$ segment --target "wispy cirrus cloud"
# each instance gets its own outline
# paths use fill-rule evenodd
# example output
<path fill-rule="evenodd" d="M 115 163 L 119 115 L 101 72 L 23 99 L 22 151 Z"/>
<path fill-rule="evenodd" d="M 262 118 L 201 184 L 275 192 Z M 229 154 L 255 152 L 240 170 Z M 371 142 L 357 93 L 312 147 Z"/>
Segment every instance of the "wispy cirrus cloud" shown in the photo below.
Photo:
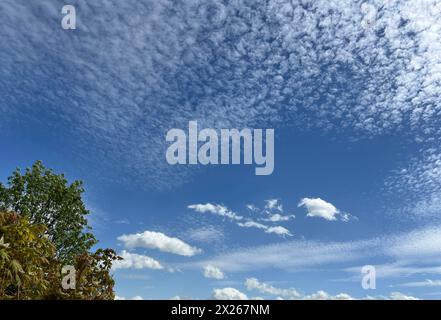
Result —
<path fill-rule="evenodd" d="M 441 150 L 437 147 L 433 147 L 420 150 L 419 155 L 410 160 L 408 164 L 396 170 L 386 179 L 385 186 L 386 190 L 389 191 L 389 197 L 393 199 L 400 198 L 399 206 L 390 206 L 400 210 L 393 211 L 403 217 L 411 218 L 415 221 L 432 222 L 438 223 L 440 221 L 441 203 Z"/>
<path fill-rule="evenodd" d="M 206 225 L 208 226 L 203 226 L 189 229 L 185 232 L 185 236 L 190 240 L 203 243 L 219 243 L 225 241 L 225 235 L 222 229 L 211 225 Z"/>
<path fill-rule="evenodd" d="M 2 62 L 0 103 L 1 121 L 41 121 L 61 128 L 66 135 L 74 135 L 77 153 L 93 149 L 88 161 L 99 163 L 98 169 L 113 161 L 121 167 L 120 176 L 129 180 L 152 181 L 151 187 L 169 187 L 172 177 L 175 185 L 185 180 L 194 169 L 168 166 L 163 158 L 165 149 L 164 134 L 170 127 L 184 127 L 188 120 L 198 120 L 201 124 L 213 127 L 241 127 L 258 123 L 273 124 L 277 123 L 337 130 L 349 130 L 370 136 L 400 131 L 429 144 L 440 132 L 440 44 L 441 8 L 437 0 L 355 1 L 271 1 L 258 6 L 246 1 L 238 1 L 225 5 L 221 0 L 208 3 L 202 1 L 180 2 L 165 0 L 132 3 L 100 0 L 92 2 L 78 0 L 73 2 L 80 13 L 76 32 L 66 32 L 59 27 L 60 9 L 58 1 L 49 0 L 44 3 L 30 3 L 24 0 L 3 0 L 0 5 L 5 17 L 0 33 L 4 42 L 0 56 Z"/>
<path fill-rule="evenodd" d="M 237 214 L 229 209 L 223 205 L 207 203 L 205 204 L 197 204 L 189 205 L 188 208 L 200 213 L 209 213 L 228 218 L 228 219 L 233 220 L 240 221 L 244 219 L 244 217 Z"/>
<path fill-rule="evenodd" d="M 340 242 L 308 241 L 299 240 L 253 247 L 246 247 L 230 251 L 198 262 L 187 264 L 184 268 L 197 268 L 201 265 L 212 264 L 228 272 L 245 272 L 270 269 L 278 269 L 293 272 L 303 271 L 313 267 L 333 266 L 354 274 L 360 275 L 362 265 L 374 260 L 378 277 L 394 277 L 408 273 L 413 274 L 423 274 L 429 271 L 439 273 L 440 269 L 439 265 L 441 254 L 441 236 L 440 227 L 429 227 L 415 230 L 407 233 L 402 233 L 363 240 Z M 347 268 L 348 264 L 358 265 L 359 261 L 363 261 L 361 265 L 355 267 Z M 387 261 L 383 266 L 380 261 Z"/>
<path fill-rule="evenodd" d="M 441 280 L 435 280 L 427 279 L 423 281 L 421 281 L 409 282 L 400 284 L 399 286 L 410 287 L 441 287 Z"/>
<path fill-rule="evenodd" d="M 287 228 L 280 226 L 273 226 L 262 223 L 255 220 L 254 217 L 247 217 L 238 214 L 227 208 L 226 206 L 217 204 L 205 203 L 207 204 L 193 204 L 186 207 L 200 213 L 208 213 L 223 217 L 234 223 L 239 227 L 244 228 L 253 228 L 262 230 L 266 233 L 271 234 L 275 234 L 281 236 L 292 236 L 292 234 Z M 276 220 L 279 221 L 287 221 L 285 220 Z"/>

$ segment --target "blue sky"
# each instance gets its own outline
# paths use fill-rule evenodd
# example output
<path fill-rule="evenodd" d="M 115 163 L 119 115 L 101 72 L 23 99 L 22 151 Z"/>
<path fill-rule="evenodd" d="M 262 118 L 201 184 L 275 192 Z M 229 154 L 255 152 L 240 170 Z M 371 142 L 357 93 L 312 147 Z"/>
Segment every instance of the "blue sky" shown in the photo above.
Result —
<path fill-rule="evenodd" d="M 126 259 L 114 269 L 117 296 L 127 298 L 263 298 L 267 299 L 398 298 L 440 299 L 441 295 L 441 151 L 439 147 L 441 117 L 440 96 L 441 5 L 435 1 L 271 1 L 259 3 L 244 1 L 93 1 L 71 1 L 77 12 L 77 30 L 63 30 L 60 23 L 63 1 L 4 1 L 0 5 L 2 42 L 0 84 L 1 139 L 0 178 L 3 182 L 16 167 L 27 167 L 37 160 L 72 179 L 83 179 L 86 189 L 85 200 L 91 212 L 90 220 L 101 246 L 116 248 Z M 170 166 L 165 159 L 165 133 L 172 128 L 186 129 L 193 119 L 203 128 L 275 128 L 275 170 L 270 176 L 255 176 L 254 166 L 236 165 L 210 166 Z M 377 277 L 375 290 L 364 290 L 361 285 L 361 266 L 375 265 Z"/>

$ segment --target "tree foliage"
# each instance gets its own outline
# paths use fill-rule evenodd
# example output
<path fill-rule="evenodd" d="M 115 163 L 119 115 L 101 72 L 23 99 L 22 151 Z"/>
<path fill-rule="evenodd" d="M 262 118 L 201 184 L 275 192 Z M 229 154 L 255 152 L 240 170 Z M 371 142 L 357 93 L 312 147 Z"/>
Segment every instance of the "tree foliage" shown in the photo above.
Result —
<path fill-rule="evenodd" d="M 66 289 L 62 287 L 63 276 L 62 271 L 64 263 L 57 258 L 55 246 L 45 234 L 46 228 L 43 224 L 31 224 L 27 218 L 16 213 L 6 212 L 0 212 L 0 299 L 86 299 L 101 300 L 114 299 L 113 285 L 114 281 L 110 273 L 113 261 L 120 259 L 112 249 L 99 249 L 94 253 L 85 252 L 77 256 L 73 265 L 75 272 L 74 276 L 76 285 L 74 289 Z"/>
<path fill-rule="evenodd" d="M 23 175 L 18 168 L 8 179 L 8 187 L 0 183 L 0 210 L 5 211 L 9 210 L 20 214 L 28 219 L 30 223 L 46 225 L 46 233 L 55 246 L 57 255 L 63 261 L 72 263 L 76 256 L 90 249 L 96 242 L 94 235 L 84 231 L 90 229 L 86 217 L 89 213 L 84 204 L 81 196 L 84 191 L 81 180 L 69 184 L 63 174 L 57 175 L 51 170 L 44 167 L 42 163 L 38 161 L 31 168 L 27 168 Z"/>
<path fill-rule="evenodd" d="M 120 259 L 112 249 L 99 249 L 94 252 L 90 252 L 91 247 L 97 243 L 88 226 L 86 217 L 89 213 L 80 197 L 84 191 L 80 180 L 69 184 L 63 175 L 58 175 L 43 166 L 41 162 L 37 162 L 22 175 L 18 168 L 8 180 L 8 186 L 0 185 L 0 299 L 114 299 L 114 281 L 111 275 L 112 262 Z M 61 272 L 67 264 L 74 269 L 75 288 L 63 288 L 62 283 L 66 275 Z"/>
<path fill-rule="evenodd" d="M 45 229 L 44 225 L 30 224 L 28 220 L 15 213 L 10 213 L 0 212 L 0 298 L 14 298 L 18 299 L 25 298 L 33 299 L 42 296 L 49 289 L 50 283 L 47 274 L 53 273 L 55 252 L 55 248 L 49 240 L 44 235 Z"/>

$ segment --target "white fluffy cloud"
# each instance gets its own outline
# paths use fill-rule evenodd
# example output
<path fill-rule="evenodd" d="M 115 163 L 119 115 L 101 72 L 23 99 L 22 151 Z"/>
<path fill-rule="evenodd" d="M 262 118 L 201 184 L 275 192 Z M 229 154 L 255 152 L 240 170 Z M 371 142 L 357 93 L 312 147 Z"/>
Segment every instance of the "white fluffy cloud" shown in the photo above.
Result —
<path fill-rule="evenodd" d="M 255 278 L 249 278 L 245 280 L 245 285 L 248 291 L 249 290 L 256 290 L 260 292 L 260 293 L 273 295 L 281 297 L 288 299 L 296 299 L 300 297 L 301 297 L 301 295 L 297 290 L 292 288 L 288 289 L 283 289 L 275 287 L 267 283 L 265 283 L 259 282 L 259 280 Z"/>
<path fill-rule="evenodd" d="M 160 262 L 150 257 L 143 255 L 133 253 L 123 250 L 120 255 L 124 260 L 118 260 L 114 262 L 112 268 L 113 270 L 124 269 L 164 269 Z"/>
<path fill-rule="evenodd" d="M 178 238 L 170 237 L 162 233 L 158 232 L 149 231 L 145 231 L 141 233 L 123 235 L 118 237 L 117 239 L 123 242 L 126 248 L 141 248 L 158 249 L 158 250 L 184 256 L 192 256 L 200 253 L 203 251 L 201 249 L 191 246 Z"/>
<path fill-rule="evenodd" d="M 332 204 L 320 198 L 304 198 L 299 201 L 298 207 L 305 207 L 307 210 L 307 217 L 317 217 L 332 221 L 339 219 L 344 222 L 349 221 L 353 216 L 347 213 L 341 213 L 339 209 L 338 209 Z"/>
<path fill-rule="evenodd" d="M 215 289 L 214 288 L 213 293 L 212 295 L 215 300 L 248 300 L 248 299 L 247 295 L 234 288 L 229 287 L 225 287 L 227 288 Z"/>
<path fill-rule="evenodd" d="M 284 300 L 332 300 L 352 300 L 357 299 L 346 293 L 341 293 L 334 295 L 332 295 L 323 290 L 320 290 L 314 293 L 306 295 L 302 294 L 292 287 L 287 289 L 275 287 L 268 283 L 262 282 L 255 278 L 248 278 L 245 282 L 246 290 L 256 290 L 265 295 L 271 296 L 271 299 Z M 418 300 L 418 298 L 398 292 L 393 292 L 387 297 L 371 297 L 369 296 L 361 299 L 380 299 L 403 300 Z M 417 282 L 415 286 L 426 286 L 439 285 L 437 282 L 427 281 L 421 284 Z M 410 286 L 414 286 L 412 282 Z"/>
<path fill-rule="evenodd" d="M 419 300 L 418 298 L 408 295 L 406 295 L 400 292 L 392 292 L 390 295 L 390 299 L 393 300 Z"/>
<path fill-rule="evenodd" d="M 273 298 L 280 299 L 295 300 L 299 299 L 310 300 L 350 300 L 354 299 L 349 295 L 345 293 L 341 293 L 333 296 L 322 290 L 310 295 L 304 295 L 300 293 L 300 292 L 293 288 L 279 288 L 272 285 L 268 283 L 262 282 L 255 278 L 248 278 L 245 282 L 246 290 L 256 290 L 263 294 L 269 295 Z"/>
<path fill-rule="evenodd" d="M 354 298 L 349 295 L 345 293 L 341 293 L 334 296 L 333 296 L 322 290 L 316 291 L 318 292 L 306 296 L 302 298 L 305 300 L 354 300 Z"/>
<path fill-rule="evenodd" d="M 305 295 L 300 293 L 295 289 L 291 288 L 287 289 L 279 288 L 273 286 L 267 283 L 261 282 L 255 278 L 250 278 L 245 281 L 246 290 L 256 290 L 265 295 L 270 299 L 283 300 L 386 300 L 419 300 L 419 298 L 399 292 L 391 292 L 389 296 L 380 296 L 376 297 L 368 296 L 361 298 L 356 298 L 346 293 L 341 293 L 334 295 L 330 294 L 324 290 L 320 290 L 314 293 Z M 217 300 L 262 300 L 265 298 L 259 297 L 248 298 L 246 294 L 234 288 L 228 287 L 227 288 L 215 289 L 213 291 L 212 297 Z"/>
<path fill-rule="evenodd" d="M 418 300 L 418 298 L 398 292 L 392 292 L 388 297 L 382 296 L 375 297 L 369 296 L 362 298 L 355 298 L 346 293 L 341 293 L 334 295 L 330 294 L 323 290 L 320 290 L 311 294 L 303 294 L 293 288 L 278 288 L 268 283 L 262 282 L 255 278 L 248 278 L 245 282 L 245 286 L 249 291 L 256 290 L 272 299 L 283 300 L 358 300 L 366 299 L 370 300 L 374 299 L 381 300 L 385 299 L 398 300 Z M 428 284 L 432 286 L 433 282 L 427 281 L 424 285 Z M 416 283 L 416 286 L 420 286 L 420 283 Z"/>
<path fill-rule="evenodd" d="M 207 265 L 205 266 L 203 271 L 204 277 L 208 278 L 219 279 L 217 280 L 224 279 L 225 275 L 224 274 L 218 267 L 211 265 Z"/>
<path fill-rule="evenodd" d="M 304 206 L 307 210 L 307 217 L 320 217 L 330 221 L 336 220 L 336 217 L 340 211 L 336 207 L 330 203 L 323 200 L 319 198 L 302 198 L 298 205 L 300 207 Z"/>

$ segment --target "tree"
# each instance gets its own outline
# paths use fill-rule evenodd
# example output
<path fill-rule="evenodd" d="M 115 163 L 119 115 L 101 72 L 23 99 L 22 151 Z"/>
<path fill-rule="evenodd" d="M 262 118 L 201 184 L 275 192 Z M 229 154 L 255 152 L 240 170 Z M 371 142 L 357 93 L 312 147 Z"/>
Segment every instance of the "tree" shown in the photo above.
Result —
<path fill-rule="evenodd" d="M 75 266 L 76 270 L 76 279 L 77 287 L 75 291 L 70 291 L 70 298 L 79 299 L 108 300 L 113 300 L 115 296 L 113 291 L 114 281 L 110 273 L 113 261 L 122 259 L 111 249 L 98 249 L 94 254 L 83 254 L 77 257 Z"/>
<path fill-rule="evenodd" d="M 94 253 L 85 252 L 75 257 L 74 265 L 76 285 L 73 289 L 63 288 L 61 284 L 64 276 L 61 271 L 65 263 L 57 258 L 55 246 L 46 235 L 46 227 L 41 224 L 31 224 L 27 218 L 19 214 L 10 212 L 0 212 L 0 299 L 102 299 L 114 299 L 113 285 L 114 281 L 110 273 L 113 261 L 121 258 L 117 256 L 112 249 L 99 249 Z"/>
<path fill-rule="evenodd" d="M 48 288 L 50 284 L 46 277 L 47 274 L 52 272 L 51 268 L 54 266 L 55 248 L 44 235 L 45 229 L 44 225 L 33 225 L 16 213 L 10 213 L 0 212 L 0 298 L 27 298 L 31 299 L 43 295 Z"/>
<path fill-rule="evenodd" d="M 84 191 L 81 180 L 69 184 L 63 174 L 57 175 L 50 169 L 46 169 L 39 160 L 31 168 L 27 168 L 23 175 L 17 168 L 8 179 L 8 187 L 0 183 L 0 211 L 13 211 L 23 216 L 32 224 L 41 224 L 47 227 L 45 232 L 55 246 L 57 258 L 66 263 L 73 263 L 76 257 L 86 252 L 97 242 L 94 236 L 89 232 L 90 228 L 86 217 L 89 213 L 85 206 L 81 196 Z"/>

